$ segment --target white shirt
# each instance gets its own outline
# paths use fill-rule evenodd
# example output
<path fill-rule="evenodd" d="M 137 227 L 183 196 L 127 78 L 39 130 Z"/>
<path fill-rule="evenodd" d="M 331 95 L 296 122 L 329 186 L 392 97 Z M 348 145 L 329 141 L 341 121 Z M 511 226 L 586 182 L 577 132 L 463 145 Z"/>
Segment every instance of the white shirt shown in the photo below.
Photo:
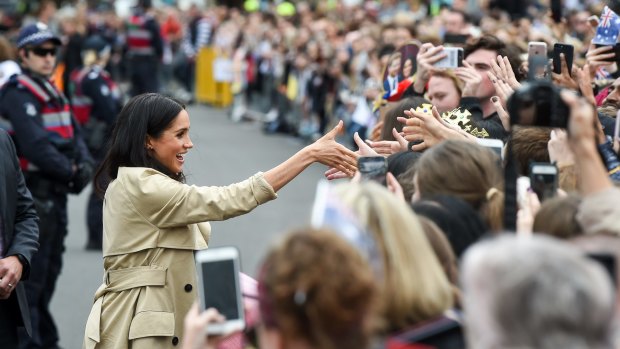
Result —
<path fill-rule="evenodd" d="M 7 61 L 0 62 L 0 87 L 5 84 L 12 75 L 21 73 L 21 70 L 19 66 L 16 62 L 9 60 L 5 60 Z"/>

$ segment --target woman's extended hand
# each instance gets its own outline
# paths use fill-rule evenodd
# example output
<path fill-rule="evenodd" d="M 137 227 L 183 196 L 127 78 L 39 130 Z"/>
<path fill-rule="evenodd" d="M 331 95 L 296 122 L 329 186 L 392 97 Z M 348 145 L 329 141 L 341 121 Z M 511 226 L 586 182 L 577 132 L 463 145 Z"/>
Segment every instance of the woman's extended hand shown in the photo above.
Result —
<path fill-rule="evenodd" d="M 335 168 L 344 173 L 353 176 L 357 170 L 357 155 L 352 151 L 348 149 L 344 146 L 336 142 L 335 138 L 342 131 L 344 126 L 343 121 L 340 121 L 336 127 L 311 145 L 313 157 L 315 161 L 325 165 L 331 168 Z"/>

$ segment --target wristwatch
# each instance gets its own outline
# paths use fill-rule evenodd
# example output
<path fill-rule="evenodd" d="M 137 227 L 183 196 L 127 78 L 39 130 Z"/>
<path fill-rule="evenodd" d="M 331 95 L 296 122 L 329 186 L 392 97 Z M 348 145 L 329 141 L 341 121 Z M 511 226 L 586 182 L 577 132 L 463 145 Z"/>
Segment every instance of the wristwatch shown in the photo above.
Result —
<path fill-rule="evenodd" d="M 14 256 L 18 258 L 19 261 L 22 265 L 22 274 L 24 274 L 24 271 L 29 269 L 30 266 L 28 260 L 21 254 L 15 254 Z"/>

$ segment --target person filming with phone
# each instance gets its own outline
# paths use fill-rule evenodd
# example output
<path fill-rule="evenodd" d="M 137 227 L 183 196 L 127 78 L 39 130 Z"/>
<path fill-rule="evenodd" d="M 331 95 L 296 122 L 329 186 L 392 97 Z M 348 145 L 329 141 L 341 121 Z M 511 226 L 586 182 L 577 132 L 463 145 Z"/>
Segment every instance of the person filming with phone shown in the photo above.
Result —
<path fill-rule="evenodd" d="M 190 119 L 185 107 L 174 99 L 155 93 L 137 95 L 125 105 L 118 116 L 107 153 L 95 177 L 95 183 L 110 183 L 105 187 L 97 188 L 105 193 L 103 212 L 103 234 L 104 282 L 96 292 L 94 302 L 86 326 L 83 348 L 171 348 L 181 343 L 184 329 L 183 318 L 197 298 L 197 285 L 194 251 L 207 248 L 211 231 L 208 221 L 223 220 L 244 214 L 277 197 L 277 192 L 313 163 L 321 163 L 351 174 L 356 171 L 356 154 L 335 141 L 336 135 L 344 129 L 342 122 L 324 136 L 301 150 L 279 165 L 265 172 L 260 172 L 242 182 L 222 187 L 186 185 L 183 169 L 187 154 L 194 146 L 190 137 Z"/>

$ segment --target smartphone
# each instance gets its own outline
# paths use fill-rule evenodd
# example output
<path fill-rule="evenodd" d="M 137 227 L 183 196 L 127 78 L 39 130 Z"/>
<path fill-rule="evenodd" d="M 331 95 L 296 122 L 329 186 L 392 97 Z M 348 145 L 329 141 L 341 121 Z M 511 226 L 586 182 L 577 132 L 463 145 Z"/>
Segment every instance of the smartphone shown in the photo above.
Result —
<path fill-rule="evenodd" d="M 384 185 L 386 184 L 387 164 L 387 159 L 382 156 L 366 156 L 358 158 L 358 169 L 360 173 L 363 180 L 371 180 L 376 181 Z"/>
<path fill-rule="evenodd" d="M 244 311 L 239 277 L 240 271 L 239 251 L 234 247 L 221 247 L 198 251 L 195 256 L 197 270 L 198 274 L 199 296 L 203 309 L 214 308 L 226 318 L 226 322 L 213 324 L 208 325 L 208 334 L 219 335 L 223 335 L 238 331 L 243 330 L 245 326 Z"/>
<path fill-rule="evenodd" d="M 528 43 L 528 58 L 534 56 L 538 57 L 542 57 L 546 60 L 548 56 L 547 49 L 547 44 L 544 42 L 537 42 L 533 41 Z"/>
<path fill-rule="evenodd" d="M 612 51 L 615 55 L 613 57 L 609 58 L 603 59 L 603 61 L 610 62 L 618 62 L 620 57 L 620 43 L 615 43 L 617 44 L 613 45 L 613 49 L 604 53 L 612 53 Z M 610 45 L 595 44 L 595 47 L 598 48 L 608 46 L 612 46 Z"/>
<path fill-rule="evenodd" d="M 463 64 L 464 53 L 463 48 L 459 47 L 445 47 L 442 52 L 446 54 L 446 57 L 432 65 L 437 68 L 456 68 L 462 66 Z"/>
<path fill-rule="evenodd" d="M 520 208 L 524 208 L 528 201 L 528 195 L 527 197 L 528 190 L 531 186 L 531 182 L 529 177 L 523 176 L 517 178 L 516 187 L 517 185 L 517 202 Z"/>
<path fill-rule="evenodd" d="M 532 189 L 537 195 L 540 201 L 542 202 L 555 196 L 557 192 L 558 182 L 558 170 L 555 164 L 535 162 L 530 164 L 530 184 Z"/>
<path fill-rule="evenodd" d="M 572 45 L 560 43 L 556 43 L 554 46 L 553 55 L 553 72 L 557 74 L 561 74 L 561 59 L 560 54 L 563 53 L 565 58 L 569 73 L 573 72 L 572 71 L 573 60 L 574 52 L 574 48 Z"/>
<path fill-rule="evenodd" d="M 555 23 L 561 23 L 562 17 L 563 17 L 562 8 L 562 1 L 560 0 L 551 0 L 551 11 L 552 19 L 553 19 Z"/>
<path fill-rule="evenodd" d="M 494 151 L 502 160 L 503 158 L 503 149 L 504 145 L 503 141 L 499 139 L 481 138 L 477 138 L 477 143 L 482 146 L 487 147 Z"/>
<path fill-rule="evenodd" d="M 469 38 L 469 35 L 458 34 L 446 33 L 444 36 L 444 41 L 443 39 L 444 44 L 454 44 L 458 46 L 463 45 L 466 43 Z"/>

